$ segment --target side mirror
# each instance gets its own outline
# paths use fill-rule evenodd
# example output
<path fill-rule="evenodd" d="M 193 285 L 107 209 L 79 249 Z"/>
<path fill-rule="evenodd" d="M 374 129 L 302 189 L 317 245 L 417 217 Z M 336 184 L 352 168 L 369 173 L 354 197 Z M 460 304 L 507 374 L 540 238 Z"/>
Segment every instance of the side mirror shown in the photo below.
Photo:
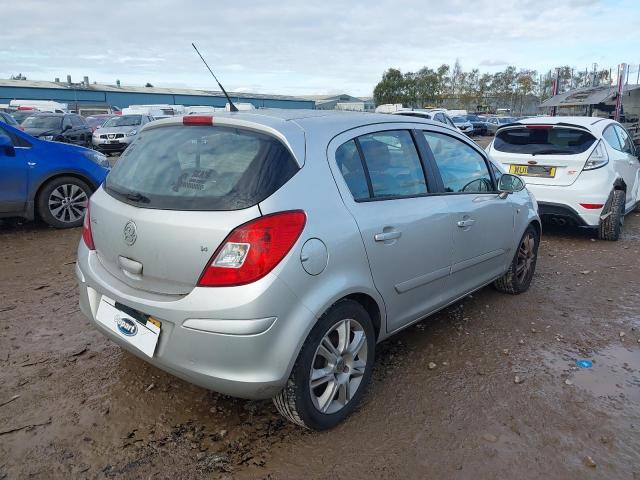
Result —
<path fill-rule="evenodd" d="M 68 130 L 72 129 L 72 126 L 69 124 L 65 125 L 63 128 L 63 132 Z"/>
<path fill-rule="evenodd" d="M 501 176 L 498 186 L 498 189 L 502 198 L 506 198 L 509 194 L 521 191 L 525 188 L 525 182 L 518 176 L 511 174 L 506 174 L 506 173 Z"/>
<path fill-rule="evenodd" d="M 15 149 L 12 141 L 8 136 L 4 135 L 0 135 L 0 152 L 4 153 L 7 157 L 15 157 Z"/>

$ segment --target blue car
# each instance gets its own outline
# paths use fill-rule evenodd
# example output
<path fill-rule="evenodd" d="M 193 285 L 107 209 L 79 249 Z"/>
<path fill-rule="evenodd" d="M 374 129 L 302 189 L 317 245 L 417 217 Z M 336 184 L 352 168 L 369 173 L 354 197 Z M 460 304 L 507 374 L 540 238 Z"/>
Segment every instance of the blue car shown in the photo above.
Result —
<path fill-rule="evenodd" d="M 0 217 L 21 217 L 31 220 L 38 216 L 45 222 L 55 228 L 63 228 L 76 227 L 82 224 L 90 195 L 95 191 L 104 180 L 110 169 L 107 158 L 102 153 L 74 145 L 37 139 L 19 130 L 0 121 Z"/>

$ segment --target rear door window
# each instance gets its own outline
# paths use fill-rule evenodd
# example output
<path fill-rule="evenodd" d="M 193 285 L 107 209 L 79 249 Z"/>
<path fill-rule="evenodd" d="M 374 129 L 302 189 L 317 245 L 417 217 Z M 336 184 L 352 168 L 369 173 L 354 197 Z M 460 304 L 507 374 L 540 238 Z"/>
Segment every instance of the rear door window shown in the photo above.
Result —
<path fill-rule="evenodd" d="M 443 182 L 446 193 L 479 193 L 496 191 L 486 162 L 482 155 L 465 143 L 451 136 L 434 132 L 423 131 L 425 138 L 432 152 Z"/>
<path fill-rule="evenodd" d="M 295 174 L 299 168 L 291 153 L 280 141 L 268 135 L 246 130 L 227 127 L 195 126 L 176 125 L 151 129 L 141 132 L 123 154 L 107 178 L 105 185 L 106 191 L 122 201 L 142 207 L 163 209 L 216 211 L 248 208 L 262 201 L 275 192 Z"/>
<path fill-rule="evenodd" d="M 386 131 L 368 134 L 358 137 L 372 189 L 373 198 L 379 198 L 402 197 L 413 196 L 427 193 L 427 187 L 421 162 L 410 132 L 406 130 L 399 130 L 395 131 Z"/>
<path fill-rule="evenodd" d="M 499 131 L 494 140 L 493 148 L 498 151 L 508 153 L 542 155 L 548 154 L 559 155 L 571 155 L 583 153 L 591 147 L 596 139 L 591 133 L 577 129 L 559 127 L 547 128 L 537 127 L 531 128 L 511 128 Z"/>

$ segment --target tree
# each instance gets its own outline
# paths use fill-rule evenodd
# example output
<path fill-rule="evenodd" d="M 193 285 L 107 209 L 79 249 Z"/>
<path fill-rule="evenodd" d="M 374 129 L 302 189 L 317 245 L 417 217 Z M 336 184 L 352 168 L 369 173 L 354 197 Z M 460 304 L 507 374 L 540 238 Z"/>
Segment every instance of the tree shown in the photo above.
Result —
<path fill-rule="evenodd" d="M 405 99 L 403 95 L 404 82 L 404 78 L 400 70 L 391 68 L 384 72 L 381 80 L 374 89 L 374 100 L 376 104 L 402 103 Z"/>

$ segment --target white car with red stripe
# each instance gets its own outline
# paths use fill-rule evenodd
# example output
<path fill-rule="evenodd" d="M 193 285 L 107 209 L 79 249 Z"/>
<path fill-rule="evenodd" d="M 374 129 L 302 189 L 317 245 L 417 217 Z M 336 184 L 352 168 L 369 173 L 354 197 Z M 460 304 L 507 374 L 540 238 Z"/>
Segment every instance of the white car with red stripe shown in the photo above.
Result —
<path fill-rule="evenodd" d="M 626 214 L 635 209 L 640 199 L 640 161 L 631 136 L 622 125 L 612 120 L 593 117 L 535 117 L 508 124 L 498 130 L 487 151 L 492 158 L 504 165 L 508 172 L 517 174 L 525 178 L 528 190 L 537 198 L 541 218 L 561 225 L 570 224 L 598 229 L 599 237 L 606 240 L 617 240 Z"/>

